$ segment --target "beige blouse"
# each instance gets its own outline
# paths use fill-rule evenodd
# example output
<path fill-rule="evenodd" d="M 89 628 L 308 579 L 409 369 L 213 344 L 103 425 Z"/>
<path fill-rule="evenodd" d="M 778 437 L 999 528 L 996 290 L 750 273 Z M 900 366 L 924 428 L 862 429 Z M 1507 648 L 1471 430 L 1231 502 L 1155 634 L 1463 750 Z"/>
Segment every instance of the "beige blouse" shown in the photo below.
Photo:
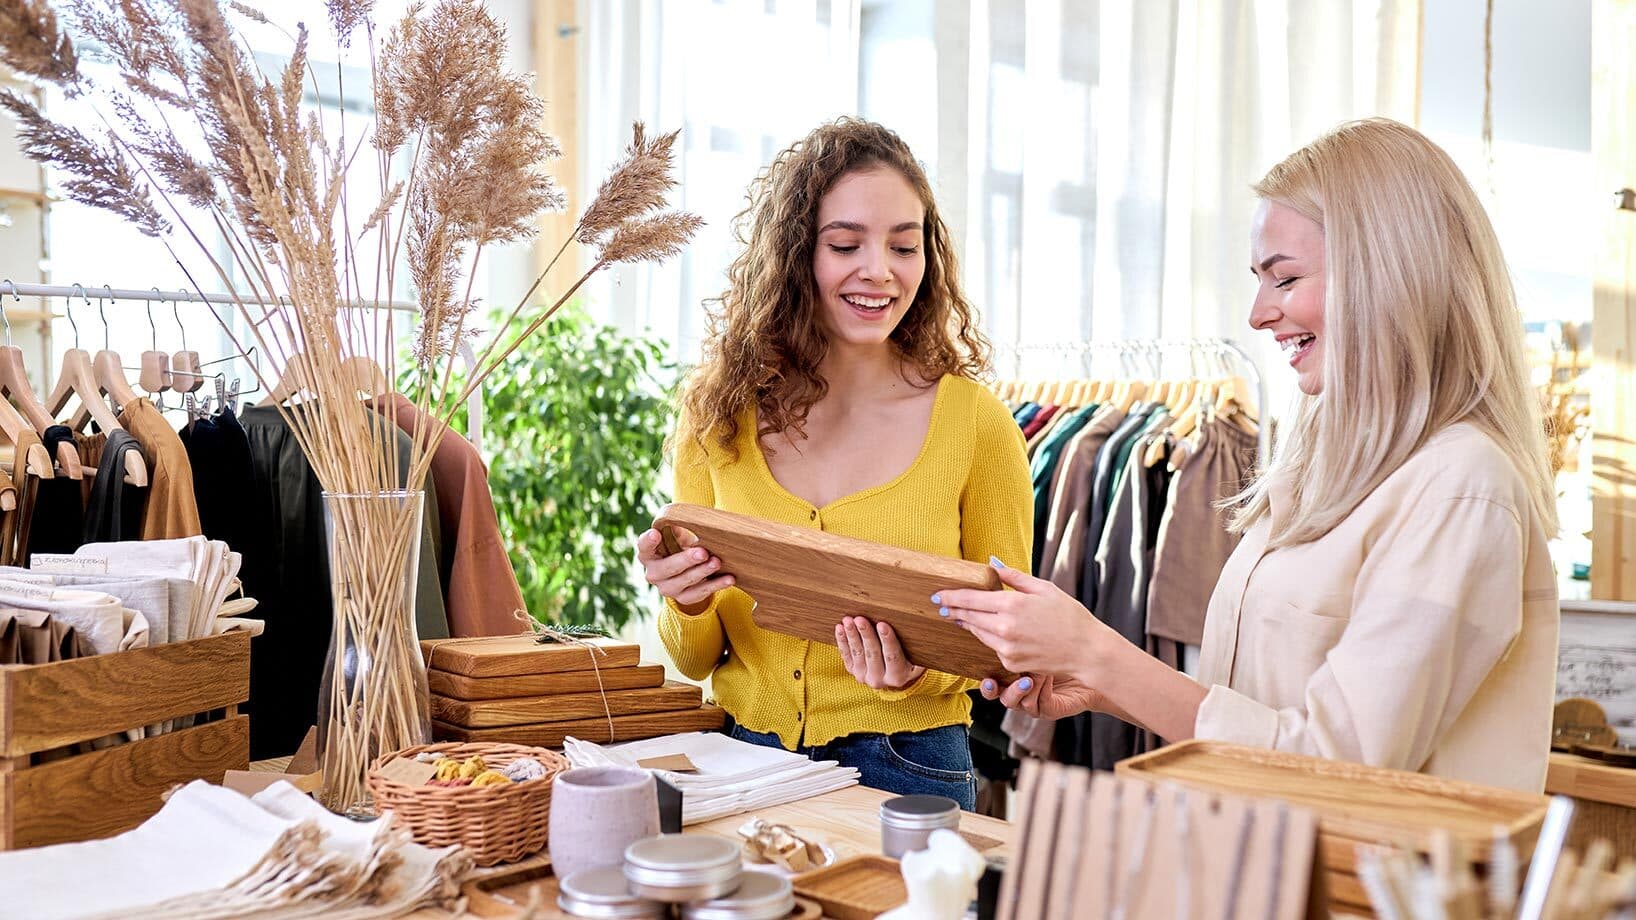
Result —
<path fill-rule="evenodd" d="M 1271 515 L 1250 529 L 1222 571 L 1207 612 L 1198 680 L 1210 690 L 1196 717 L 1196 736 L 1538 792 L 1544 786 L 1554 701 L 1559 617 L 1556 583 L 1542 528 L 1521 478 L 1494 441 L 1473 426 L 1459 423 L 1436 435 L 1326 536 L 1304 545 L 1266 550 L 1272 520 L 1290 511 L 1289 489 L 1271 486 Z"/>

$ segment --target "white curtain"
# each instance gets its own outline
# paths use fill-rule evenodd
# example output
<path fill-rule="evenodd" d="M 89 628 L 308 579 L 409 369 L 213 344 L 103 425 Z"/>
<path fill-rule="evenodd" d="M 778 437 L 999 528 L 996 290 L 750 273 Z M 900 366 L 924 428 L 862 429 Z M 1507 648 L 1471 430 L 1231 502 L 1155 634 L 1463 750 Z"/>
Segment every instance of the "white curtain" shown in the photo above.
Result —
<path fill-rule="evenodd" d="M 683 256 L 658 268 L 618 267 L 587 287 L 586 301 L 594 316 L 631 330 L 648 330 L 670 342 L 678 360 L 695 360 L 704 331 L 703 302 L 723 292 L 726 268 L 738 249 L 732 238 L 732 220 L 744 208 L 747 187 L 775 154 L 822 122 L 856 111 L 858 70 L 858 0 L 594 0 L 584 5 L 587 41 L 582 81 L 584 201 L 629 141 L 632 120 L 643 120 L 650 131 L 683 131 L 677 145 L 678 181 L 672 204 L 703 216 L 707 224 Z"/>
<path fill-rule="evenodd" d="M 617 155 L 635 116 L 665 130 L 682 127 L 680 203 L 710 221 L 697 243 L 674 265 L 616 273 L 591 295 L 598 314 L 629 327 L 648 327 L 671 340 L 683 361 L 697 355 L 704 299 L 720 293 L 725 266 L 736 250 L 728 231 L 750 180 L 777 151 L 827 118 L 856 112 L 898 129 L 925 163 L 961 248 L 964 283 L 1000 349 L 999 371 L 1015 369 L 1014 345 L 1148 337 L 1233 337 L 1249 344 L 1247 242 L 1254 201 L 1248 186 L 1276 161 L 1341 120 L 1377 114 L 1415 121 L 1420 0 L 860 0 L 618 0 L 588 4 L 586 182 Z M 1261 362 L 1279 360 L 1268 346 Z"/>

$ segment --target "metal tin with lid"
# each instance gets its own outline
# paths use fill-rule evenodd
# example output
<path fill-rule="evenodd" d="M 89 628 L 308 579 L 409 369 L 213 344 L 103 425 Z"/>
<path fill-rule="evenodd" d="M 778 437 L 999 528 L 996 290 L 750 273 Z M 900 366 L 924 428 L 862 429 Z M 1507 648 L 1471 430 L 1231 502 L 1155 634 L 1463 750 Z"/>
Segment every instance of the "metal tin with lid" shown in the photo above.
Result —
<path fill-rule="evenodd" d="M 623 872 L 618 866 L 581 871 L 561 880 L 557 906 L 571 916 L 593 920 L 660 920 L 668 916 L 668 905 L 639 897 L 632 894 Z"/>
<path fill-rule="evenodd" d="M 883 853 L 890 858 L 901 859 L 906 853 L 926 849 L 931 832 L 940 829 L 958 830 L 961 816 L 959 803 L 948 797 L 932 795 L 908 795 L 894 798 L 882 803 L 880 813 Z"/>
<path fill-rule="evenodd" d="M 763 871 L 747 870 L 742 873 L 739 888 L 731 894 L 717 899 L 689 904 L 682 909 L 682 920 L 782 920 L 795 910 L 796 904 L 792 883 L 784 877 Z"/>
<path fill-rule="evenodd" d="M 625 851 L 624 875 L 633 893 L 657 901 L 680 903 L 711 900 L 733 893 L 739 887 L 742 868 L 740 845 L 731 839 L 702 835 L 665 835 L 634 842 Z"/>

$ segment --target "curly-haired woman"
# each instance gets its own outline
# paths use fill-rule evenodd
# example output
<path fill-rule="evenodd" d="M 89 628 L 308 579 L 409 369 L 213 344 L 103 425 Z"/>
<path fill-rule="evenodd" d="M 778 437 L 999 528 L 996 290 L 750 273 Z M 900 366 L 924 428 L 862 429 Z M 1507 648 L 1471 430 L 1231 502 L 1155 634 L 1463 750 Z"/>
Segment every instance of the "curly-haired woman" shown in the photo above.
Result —
<path fill-rule="evenodd" d="M 1032 496 L 1022 433 L 1005 406 L 973 379 L 986 367 L 987 348 L 959 285 L 953 246 L 923 171 L 902 139 L 880 125 L 846 118 L 819 128 L 779 155 L 751 188 L 750 203 L 736 224 L 743 251 L 729 268 L 729 286 L 716 305 L 703 360 L 686 387 L 674 455 L 677 500 L 951 557 L 1029 567 Z M 703 545 L 664 557 L 659 534 L 650 530 L 637 543 L 646 577 L 667 599 L 659 621 L 661 637 L 681 672 L 696 680 L 712 676 L 717 699 L 733 719 L 732 736 L 857 767 L 865 784 L 893 792 L 943 794 L 973 808 L 975 795 L 967 737 L 972 681 L 910 665 L 888 626 L 849 616 L 836 624 L 836 647 L 765 631 L 751 620 L 752 603 Z"/>

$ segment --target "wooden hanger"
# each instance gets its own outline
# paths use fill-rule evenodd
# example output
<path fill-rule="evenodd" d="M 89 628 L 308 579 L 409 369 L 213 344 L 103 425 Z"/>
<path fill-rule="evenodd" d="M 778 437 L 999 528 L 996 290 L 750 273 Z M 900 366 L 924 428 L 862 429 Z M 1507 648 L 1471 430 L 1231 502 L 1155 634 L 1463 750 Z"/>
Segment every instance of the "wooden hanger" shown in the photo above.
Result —
<path fill-rule="evenodd" d="M 56 423 L 35 394 L 29 382 L 21 350 L 11 344 L 9 320 L 0 303 L 0 320 L 5 320 L 6 344 L 0 347 L 0 396 L 9 396 L 14 400 L 30 427 L 38 434 Z M 76 481 L 84 478 L 76 445 L 69 441 L 61 441 L 57 447 L 57 458 L 65 475 Z M 10 292 L 19 304 L 21 300 L 14 283 Z M 41 478 L 53 478 L 53 473 L 47 472 Z M 46 465 L 51 465 L 48 455 Z"/>
<path fill-rule="evenodd" d="M 384 371 L 372 357 L 356 355 L 343 360 L 342 371 L 350 386 L 360 394 L 371 399 L 390 394 L 393 390 Z"/>
<path fill-rule="evenodd" d="M 268 396 L 268 405 L 276 405 L 284 402 L 296 395 L 311 392 L 310 375 L 308 369 L 308 362 L 304 352 L 298 351 L 288 357 L 283 373 Z"/>

